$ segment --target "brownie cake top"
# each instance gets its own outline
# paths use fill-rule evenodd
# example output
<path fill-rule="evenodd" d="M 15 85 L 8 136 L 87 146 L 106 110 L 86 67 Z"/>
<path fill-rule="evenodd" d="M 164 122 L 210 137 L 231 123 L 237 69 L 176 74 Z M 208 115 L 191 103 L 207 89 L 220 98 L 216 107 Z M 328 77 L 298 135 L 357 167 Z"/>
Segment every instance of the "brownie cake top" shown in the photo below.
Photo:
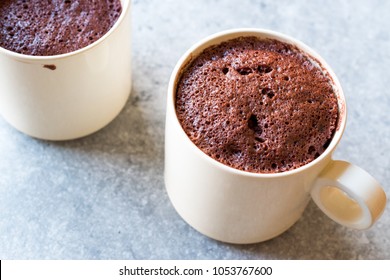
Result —
<path fill-rule="evenodd" d="M 177 87 L 175 106 L 178 118 L 184 130 L 192 141 L 204 152 L 219 162 L 240 170 L 259 173 L 275 173 L 291 170 L 307 164 L 319 156 L 327 148 L 337 127 L 338 113 L 337 99 L 330 78 L 304 54 L 291 45 L 279 41 L 252 37 L 240 37 L 209 48 L 195 58 L 182 74 Z"/>

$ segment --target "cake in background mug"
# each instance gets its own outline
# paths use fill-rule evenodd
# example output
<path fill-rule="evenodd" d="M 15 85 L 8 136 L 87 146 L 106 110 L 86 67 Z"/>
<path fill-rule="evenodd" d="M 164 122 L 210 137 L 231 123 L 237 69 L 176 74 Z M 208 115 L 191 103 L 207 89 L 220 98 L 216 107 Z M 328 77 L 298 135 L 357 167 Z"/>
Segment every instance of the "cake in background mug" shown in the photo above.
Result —
<path fill-rule="evenodd" d="M 344 132 L 346 121 L 346 104 L 340 83 L 328 64 L 316 53 L 302 42 L 274 31 L 259 29 L 237 29 L 221 32 L 207 37 L 193 46 L 183 55 L 174 68 L 168 88 L 165 139 L 165 184 L 171 202 L 182 218 L 198 231 L 210 237 L 221 241 L 240 244 L 259 242 L 275 237 L 290 228 L 301 216 L 311 197 L 323 212 L 336 222 L 353 229 L 366 229 L 373 225 L 384 211 L 386 204 L 386 194 L 378 182 L 364 170 L 346 161 L 333 160 L 332 156 Z"/>
<path fill-rule="evenodd" d="M 23 54 L 43 56 L 61 54 L 77 50 L 86 46 L 94 42 L 106 33 L 111 28 L 118 18 L 121 12 L 121 4 L 119 0 L 101 0 L 97 1 L 79 0 L 70 1 L 58 0 L 45 1 L 39 0 L 2 0 L 0 3 L 0 46 L 9 50 Z"/>
<path fill-rule="evenodd" d="M 17 129 L 33 137 L 50 140 L 65 140 L 79 138 L 97 131 L 113 120 L 119 113 L 127 101 L 131 87 L 131 16 L 129 0 L 104 0 L 88 1 L 84 0 L 66 1 L 55 0 L 51 1 L 37 1 L 6 0 L 0 2 L 0 113 L 5 120 Z"/>

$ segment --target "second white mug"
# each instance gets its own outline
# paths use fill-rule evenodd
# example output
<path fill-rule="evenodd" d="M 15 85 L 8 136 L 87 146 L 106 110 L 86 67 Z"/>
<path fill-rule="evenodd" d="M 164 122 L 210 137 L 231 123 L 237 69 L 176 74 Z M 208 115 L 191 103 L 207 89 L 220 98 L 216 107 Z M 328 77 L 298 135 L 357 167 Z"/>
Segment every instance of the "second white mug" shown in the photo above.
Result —
<path fill-rule="evenodd" d="M 130 0 L 121 0 L 122 6 L 122 13 L 112 28 L 97 41 L 83 48 L 70 53 L 51 56 L 35 56 L 19 54 L 0 47 L 0 113 L 5 120 L 17 129 L 33 137 L 50 140 L 65 140 L 77 138 L 90 134 L 102 128 L 114 119 L 125 105 L 131 90 L 131 21 Z"/>

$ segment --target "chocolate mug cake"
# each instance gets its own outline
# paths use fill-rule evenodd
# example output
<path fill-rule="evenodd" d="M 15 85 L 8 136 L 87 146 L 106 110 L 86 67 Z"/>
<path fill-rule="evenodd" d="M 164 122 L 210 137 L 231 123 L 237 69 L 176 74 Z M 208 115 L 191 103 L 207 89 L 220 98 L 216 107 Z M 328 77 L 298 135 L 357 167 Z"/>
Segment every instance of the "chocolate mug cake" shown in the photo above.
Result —
<path fill-rule="evenodd" d="M 237 169 L 259 173 L 273 173 L 282 172 L 298 168 L 314 160 L 327 148 L 337 127 L 338 117 L 338 108 L 337 99 L 330 79 L 315 62 L 292 45 L 271 39 L 260 39 L 249 36 L 234 39 L 206 49 L 190 63 L 183 72 L 179 81 L 176 94 L 176 112 L 179 120 L 188 137 L 204 152 L 219 162 Z"/>

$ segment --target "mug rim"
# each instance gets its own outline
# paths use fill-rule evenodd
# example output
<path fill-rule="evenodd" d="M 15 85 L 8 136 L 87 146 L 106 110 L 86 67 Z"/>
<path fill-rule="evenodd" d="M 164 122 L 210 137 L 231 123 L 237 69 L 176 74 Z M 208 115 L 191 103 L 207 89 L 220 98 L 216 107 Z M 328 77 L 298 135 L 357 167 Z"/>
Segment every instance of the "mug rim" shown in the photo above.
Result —
<path fill-rule="evenodd" d="M 302 172 L 316 165 L 332 154 L 339 142 L 345 130 L 347 114 L 346 102 L 342 87 L 335 73 L 325 60 L 315 51 L 310 47 L 301 41 L 290 36 L 279 32 L 268 29 L 256 28 L 237 28 L 222 31 L 212 34 L 200 40 L 189 48 L 181 57 L 176 64 L 170 78 L 168 87 L 167 106 L 171 108 L 174 115 L 175 122 L 180 128 L 180 132 L 192 148 L 198 155 L 211 164 L 218 168 L 237 175 L 261 178 L 278 178 L 287 176 Z M 176 88 L 178 80 L 183 71 L 193 60 L 198 55 L 206 48 L 242 36 L 253 36 L 274 39 L 291 44 L 296 47 L 311 59 L 315 59 L 315 61 L 321 69 L 331 78 L 332 84 L 336 94 L 339 112 L 336 130 L 329 145 L 321 155 L 310 162 L 304 165 L 294 169 L 281 172 L 271 173 L 250 172 L 238 169 L 227 165 L 220 162 L 203 152 L 188 136 L 184 130 L 177 116 L 175 106 Z"/>
<path fill-rule="evenodd" d="M 20 60 L 35 61 L 46 61 L 62 59 L 69 57 L 75 56 L 81 53 L 83 53 L 97 46 L 107 39 L 118 27 L 122 23 L 129 12 L 131 0 L 120 0 L 122 5 L 122 11 L 119 17 L 112 27 L 102 36 L 99 39 L 88 45 L 70 52 L 59 54 L 53 55 L 49 55 L 41 56 L 37 55 L 23 54 L 6 49 L 0 46 L 0 53 L 10 57 L 14 57 Z"/>

